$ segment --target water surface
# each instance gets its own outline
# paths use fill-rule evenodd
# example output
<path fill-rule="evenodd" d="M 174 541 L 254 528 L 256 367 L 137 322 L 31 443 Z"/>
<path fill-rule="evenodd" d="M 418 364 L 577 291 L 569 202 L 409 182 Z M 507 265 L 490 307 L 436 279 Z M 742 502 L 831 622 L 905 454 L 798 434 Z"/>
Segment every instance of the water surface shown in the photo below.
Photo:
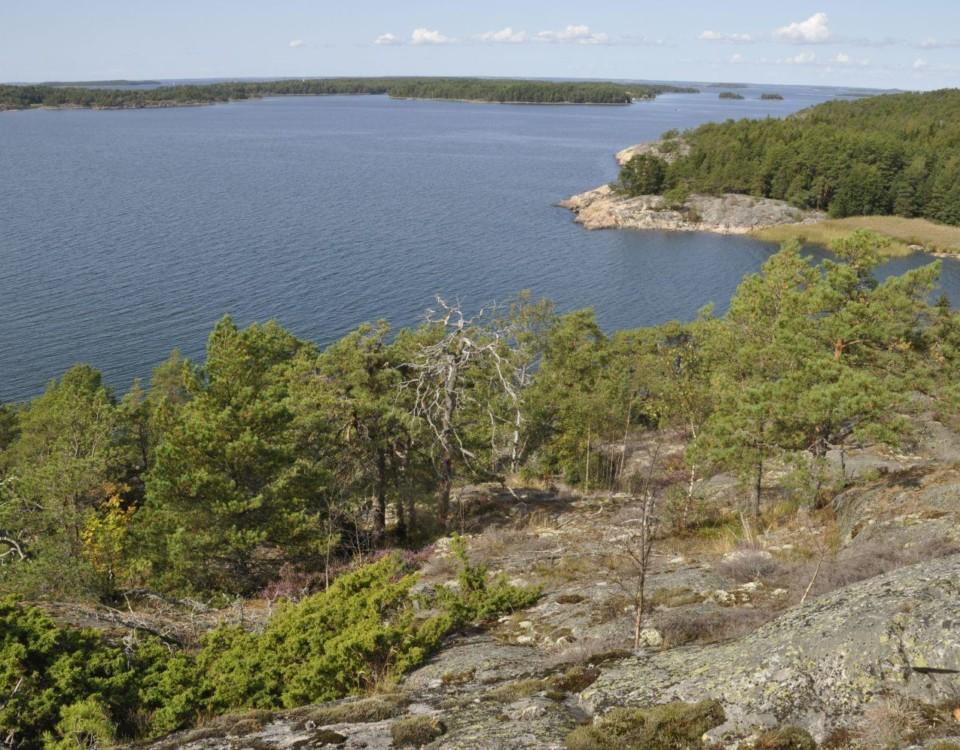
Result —
<path fill-rule="evenodd" d="M 759 102 L 759 89 L 741 89 L 746 101 L 720 101 L 711 88 L 698 95 L 669 95 L 628 107 L 556 107 L 393 101 L 385 97 L 279 98 L 206 107 L 132 111 L 30 111 L 0 116 L 0 401 L 30 398 L 73 363 L 85 361 L 102 370 L 111 384 L 123 390 L 178 346 L 189 356 L 200 356 L 210 327 L 226 312 L 242 323 L 275 318 L 298 335 L 325 344 L 364 321 L 385 317 L 399 325 L 414 323 L 437 292 L 475 306 L 529 289 L 554 299 L 562 310 L 593 306 L 607 330 L 690 318 L 708 301 L 723 310 L 741 276 L 757 269 L 774 248 L 750 239 L 709 235 L 582 230 L 555 202 L 615 177 L 614 151 L 668 130 L 731 117 L 780 116 L 835 96 L 837 89 L 777 87 L 786 101 Z M 960 265 L 947 263 L 944 288 L 960 300 Z M 898 271 L 927 261 L 916 257 L 896 262 Z"/>

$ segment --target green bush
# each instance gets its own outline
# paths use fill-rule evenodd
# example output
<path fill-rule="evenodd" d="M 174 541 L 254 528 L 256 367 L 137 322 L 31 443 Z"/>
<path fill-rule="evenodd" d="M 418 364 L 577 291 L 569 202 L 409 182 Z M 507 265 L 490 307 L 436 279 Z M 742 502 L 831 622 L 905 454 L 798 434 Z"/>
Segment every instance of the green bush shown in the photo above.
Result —
<path fill-rule="evenodd" d="M 145 681 L 156 675 L 166 650 L 153 640 L 146 640 L 128 652 L 108 644 L 93 630 L 60 628 L 38 608 L 19 606 L 10 598 L 0 600 L 0 695 L 5 696 L 0 703 L 0 729 L 16 750 L 30 750 L 43 747 L 60 748 L 98 745 L 110 742 L 114 736 L 133 736 L 142 729 L 144 701 L 140 693 Z M 159 682 L 153 687 L 152 700 L 167 703 L 171 696 L 163 695 Z"/>
<path fill-rule="evenodd" d="M 568 750 L 696 750 L 702 747 L 702 735 L 725 720 L 725 715 L 721 705 L 715 701 L 705 701 L 695 704 L 676 702 L 644 709 L 615 708 L 594 724 L 577 728 L 567 736 L 566 743 Z"/>
<path fill-rule="evenodd" d="M 154 639 L 145 639 L 131 652 L 109 645 L 94 631 L 58 627 L 38 609 L 18 606 L 12 599 L 0 600 L 0 695 L 10 696 L 0 704 L 0 725 L 17 750 L 98 746 L 113 739 L 165 733 L 187 725 L 198 715 L 219 715 L 235 709 L 292 707 L 364 693 L 422 663 L 452 630 L 534 603 L 539 592 L 510 586 L 502 576 L 491 580 L 483 566 L 471 566 L 461 539 L 453 544 L 462 565 L 457 592 L 444 589 L 434 599 L 420 600 L 410 593 L 417 576 L 399 555 L 391 555 L 339 577 L 326 591 L 280 608 L 261 635 L 226 625 L 207 634 L 198 653 L 173 652 Z M 423 606 L 434 612 L 425 618 L 419 612 Z"/>
<path fill-rule="evenodd" d="M 634 156 L 621 168 L 618 187 L 621 191 L 631 196 L 659 194 L 662 189 L 667 168 L 667 163 L 662 159 L 649 154 L 639 154 Z"/>

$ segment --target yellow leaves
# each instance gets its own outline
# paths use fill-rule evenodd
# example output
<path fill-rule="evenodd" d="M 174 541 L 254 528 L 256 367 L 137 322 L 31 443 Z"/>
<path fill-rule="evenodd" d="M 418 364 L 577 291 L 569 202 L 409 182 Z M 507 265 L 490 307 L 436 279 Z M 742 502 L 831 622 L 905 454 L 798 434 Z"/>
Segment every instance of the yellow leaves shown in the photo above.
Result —
<path fill-rule="evenodd" d="M 130 491 L 128 486 L 108 483 L 103 486 L 106 499 L 100 504 L 99 512 L 88 518 L 80 533 L 84 557 L 98 573 L 107 576 L 112 582 L 123 559 L 124 549 L 130 526 L 135 511 L 133 507 L 124 508 L 123 493 Z"/>

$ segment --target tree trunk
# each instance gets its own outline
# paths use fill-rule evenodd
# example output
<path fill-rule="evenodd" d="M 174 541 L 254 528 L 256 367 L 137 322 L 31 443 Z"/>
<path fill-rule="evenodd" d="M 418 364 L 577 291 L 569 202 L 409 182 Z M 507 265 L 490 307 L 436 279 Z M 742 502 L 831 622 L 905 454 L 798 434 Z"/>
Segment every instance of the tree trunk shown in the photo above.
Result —
<path fill-rule="evenodd" d="M 385 450 L 381 448 L 377 450 L 376 462 L 377 466 L 376 498 L 375 502 L 373 535 L 375 544 L 380 544 L 385 534 L 386 524 L 387 468 Z"/>
<path fill-rule="evenodd" d="M 396 522 L 395 530 L 397 538 L 403 541 L 407 540 L 407 530 L 404 505 L 402 496 L 396 496 L 395 509 L 397 519 Z"/>
<path fill-rule="evenodd" d="M 443 529 L 447 528 L 449 513 L 453 474 L 451 453 L 448 448 L 444 448 L 441 464 L 440 478 L 438 490 L 438 519 Z"/>
<path fill-rule="evenodd" d="M 762 480 L 763 475 L 764 457 L 761 449 L 758 458 L 756 469 L 753 516 L 756 518 L 760 518 L 761 506 Z"/>
<path fill-rule="evenodd" d="M 589 493 L 590 487 L 590 461 L 591 439 L 591 431 L 589 427 L 588 428 L 585 469 L 585 480 L 584 485 L 586 493 Z"/>

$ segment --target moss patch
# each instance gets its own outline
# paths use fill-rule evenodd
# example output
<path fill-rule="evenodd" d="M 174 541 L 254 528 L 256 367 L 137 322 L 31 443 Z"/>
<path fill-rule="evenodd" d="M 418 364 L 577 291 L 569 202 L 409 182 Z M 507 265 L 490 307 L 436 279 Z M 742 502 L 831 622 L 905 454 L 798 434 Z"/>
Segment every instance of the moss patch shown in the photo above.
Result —
<path fill-rule="evenodd" d="M 438 718 L 423 716 L 416 716 L 399 720 L 391 726 L 391 737 L 396 748 L 414 747 L 418 748 L 429 743 L 446 732 L 446 727 Z"/>

